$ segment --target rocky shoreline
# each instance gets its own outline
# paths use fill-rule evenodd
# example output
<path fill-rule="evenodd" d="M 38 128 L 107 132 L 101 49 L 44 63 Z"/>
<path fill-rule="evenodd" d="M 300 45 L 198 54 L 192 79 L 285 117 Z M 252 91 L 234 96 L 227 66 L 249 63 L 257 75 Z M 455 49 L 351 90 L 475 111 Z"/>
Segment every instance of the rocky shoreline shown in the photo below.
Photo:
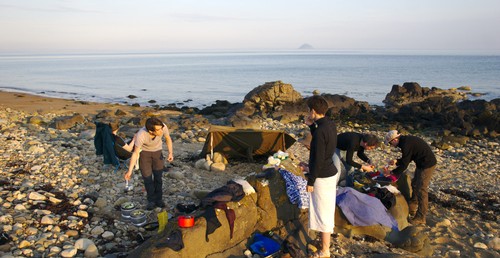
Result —
<path fill-rule="evenodd" d="M 130 138 L 140 125 L 144 117 L 155 115 L 165 121 L 171 129 L 174 142 L 174 160 L 164 178 L 164 198 L 170 214 L 177 203 L 198 203 L 195 192 L 215 189 L 237 176 L 243 177 L 260 171 L 261 163 L 231 162 L 222 173 L 195 168 L 194 164 L 201 149 L 210 124 L 227 124 L 284 130 L 297 138 L 301 137 L 308 131 L 300 121 L 302 109 L 299 96 L 293 94 L 290 100 L 282 94 L 272 102 L 266 101 L 261 89 L 246 96 L 243 104 L 222 103 L 198 112 L 188 109 L 174 111 L 161 109 L 109 105 L 104 109 L 94 109 L 92 103 L 80 103 L 87 112 L 65 115 L 55 113 L 27 112 L 7 106 L 0 106 L 0 167 L 0 228 L 10 239 L 0 246 L 0 254 L 6 257 L 72 257 L 76 256 L 95 257 L 121 257 L 137 247 L 150 232 L 122 220 L 117 206 L 125 200 L 131 200 L 144 206 L 144 192 L 138 172 L 134 173 L 134 191 L 124 192 L 123 169 L 113 174 L 113 168 L 104 166 L 100 156 L 96 156 L 93 144 L 94 120 L 119 121 L 123 126 L 120 132 L 123 137 Z M 361 117 L 371 115 L 373 110 L 359 103 L 333 95 L 330 100 L 347 104 L 336 111 L 340 131 L 370 132 L 382 137 L 387 130 L 396 128 L 405 132 L 419 135 L 435 146 L 434 150 L 438 159 L 438 166 L 430 187 L 429 227 L 424 228 L 434 249 L 433 257 L 499 257 L 500 244 L 498 215 L 500 211 L 499 149 L 499 142 L 492 129 L 488 129 L 486 134 L 473 135 L 463 130 L 442 130 L 417 126 L 400 122 L 390 123 L 371 123 Z M 373 257 L 391 254 L 412 255 L 408 252 L 369 238 L 346 238 L 341 235 L 335 235 L 332 253 L 340 257 Z M 381 164 L 398 153 L 386 147 L 369 152 L 370 158 Z M 288 151 L 298 159 L 306 161 L 308 157 L 307 149 L 296 142 Z M 446 149 L 442 144 L 445 136 L 457 138 L 455 142 L 448 141 Z M 155 218 L 155 211 L 148 215 Z M 278 84 L 281 89 L 288 87 Z M 478 129 L 483 124 L 472 127 Z M 72 101 L 59 100 L 68 103 Z"/>

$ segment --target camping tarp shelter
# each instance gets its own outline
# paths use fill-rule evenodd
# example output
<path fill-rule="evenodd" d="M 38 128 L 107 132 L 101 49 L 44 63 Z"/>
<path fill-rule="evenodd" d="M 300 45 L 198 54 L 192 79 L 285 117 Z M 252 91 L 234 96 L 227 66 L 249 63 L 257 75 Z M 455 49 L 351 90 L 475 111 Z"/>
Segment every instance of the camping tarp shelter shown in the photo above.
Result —
<path fill-rule="evenodd" d="M 285 132 L 278 130 L 262 130 L 252 129 L 221 126 L 211 126 L 201 153 L 201 157 L 205 158 L 207 154 L 213 155 L 214 152 L 218 152 L 226 156 L 226 158 L 247 158 L 252 161 L 254 156 L 260 156 L 271 155 L 280 150 L 285 152 L 295 141 L 295 139 Z"/>

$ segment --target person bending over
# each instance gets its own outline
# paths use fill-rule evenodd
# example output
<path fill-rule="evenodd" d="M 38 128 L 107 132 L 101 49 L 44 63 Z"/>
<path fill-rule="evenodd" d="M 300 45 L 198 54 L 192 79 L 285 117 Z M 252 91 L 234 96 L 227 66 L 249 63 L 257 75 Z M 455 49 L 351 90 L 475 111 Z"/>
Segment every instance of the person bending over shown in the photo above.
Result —
<path fill-rule="evenodd" d="M 409 202 L 409 209 L 411 218 L 410 223 L 415 225 L 418 224 L 426 224 L 426 216 L 428 209 L 428 189 L 430 181 L 436 167 L 437 162 L 436 158 L 429 145 L 422 139 L 418 137 L 409 135 L 405 136 L 401 136 L 397 130 L 391 130 L 386 134 L 384 143 L 396 148 L 398 147 L 401 149 L 402 155 L 400 159 L 389 161 L 390 165 L 396 165 L 397 167 L 391 171 L 387 170 L 383 171 L 385 176 L 394 175 L 399 178 L 406 169 L 411 161 L 415 162 L 416 166 L 413 179 L 411 180 L 412 192 Z"/>
<path fill-rule="evenodd" d="M 173 152 L 172 141 L 167 126 L 160 120 L 154 117 L 146 119 L 145 127 L 141 128 L 135 135 L 134 150 L 130 162 L 128 171 L 124 176 L 126 180 L 130 180 L 134 165 L 139 158 L 139 168 L 141 172 L 147 195 L 147 204 L 146 209 L 151 210 L 157 207 L 164 208 L 165 204 L 162 199 L 163 194 L 162 187 L 162 174 L 164 170 L 164 157 L 162 153 L 162 135 L 165 139 L 168 151 L 168 155 L 167 162 L 173 162 Z"/>
<path fill-rule="evenodd" d="M 340 157 L 340 151 L 346 151 L 345 159 L 342 159 L 347 172 L 353 167 L 360 169 L 364 171 L 369 172 L 373 171 L 374 167 L 371 162 L 369 158 L 366 156 L 365 151 L 371 150 L 376 148 L 379 144 L 379 139 L 375 135 L 371 134 L 363 134 L 352 132 L 347 132 L 337 135 L 337 153 Z M 357 152 L 357 156 L 363 161 L 367 163 L 367 165 L 363 165 L 356 162 L 353 159 L 354 152 Z"/>

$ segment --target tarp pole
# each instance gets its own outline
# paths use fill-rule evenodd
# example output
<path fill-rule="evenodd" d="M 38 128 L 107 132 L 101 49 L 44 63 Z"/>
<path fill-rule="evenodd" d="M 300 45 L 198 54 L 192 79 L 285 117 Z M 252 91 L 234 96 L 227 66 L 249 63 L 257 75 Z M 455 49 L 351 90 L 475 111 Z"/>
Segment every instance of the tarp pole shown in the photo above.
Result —
<path fill-rule="evenodd" d="M 213 155 L 214 157 L 213 150 L 213 133 L 210 133 L 210 143 L 211 157 L 212 162 L 213 160 Z"/>

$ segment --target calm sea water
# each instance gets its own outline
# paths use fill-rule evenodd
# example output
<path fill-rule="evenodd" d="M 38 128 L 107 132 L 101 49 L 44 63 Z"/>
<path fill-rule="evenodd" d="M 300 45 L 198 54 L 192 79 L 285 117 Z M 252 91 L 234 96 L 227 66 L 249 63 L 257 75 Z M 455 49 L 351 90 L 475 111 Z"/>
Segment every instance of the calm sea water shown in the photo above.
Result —
<path fill-rule="evenodd" d="M 25 92 L 48 96 L 100 102 L 123 103 L 139 103 L 146 106 L 149 100 L 156 100 L 157 104 L 164 105 L 172 103 L 199 107 L 212 104 L 216 100 L 227 100 L 231 102 L 241 102 L 246 94 L 254 88 L 267 82 L 280 80 L 291 85 L 304 96 L 309 96 L 316 89 L 323 93 L 343 94 L 361 101 L 367 101 L 371 104 L 380 105 L 393 84 L 401 84 L 414 81 L 426 87 L 450 88 L 464 86 L 471 86 L 473 92 L 486 93 L 481 98 L 489 100 L 500 97 L 500 56 L 446 55 L 412 55 L 355 53 L 328 51 L 298 51 L 262 52 L 192 52 L 148 54 L 90 54 L 68 55 L 0 55 L 0 90 Z M 136 95 L 138 99 L 128 99 L 127 95 Z"/>

